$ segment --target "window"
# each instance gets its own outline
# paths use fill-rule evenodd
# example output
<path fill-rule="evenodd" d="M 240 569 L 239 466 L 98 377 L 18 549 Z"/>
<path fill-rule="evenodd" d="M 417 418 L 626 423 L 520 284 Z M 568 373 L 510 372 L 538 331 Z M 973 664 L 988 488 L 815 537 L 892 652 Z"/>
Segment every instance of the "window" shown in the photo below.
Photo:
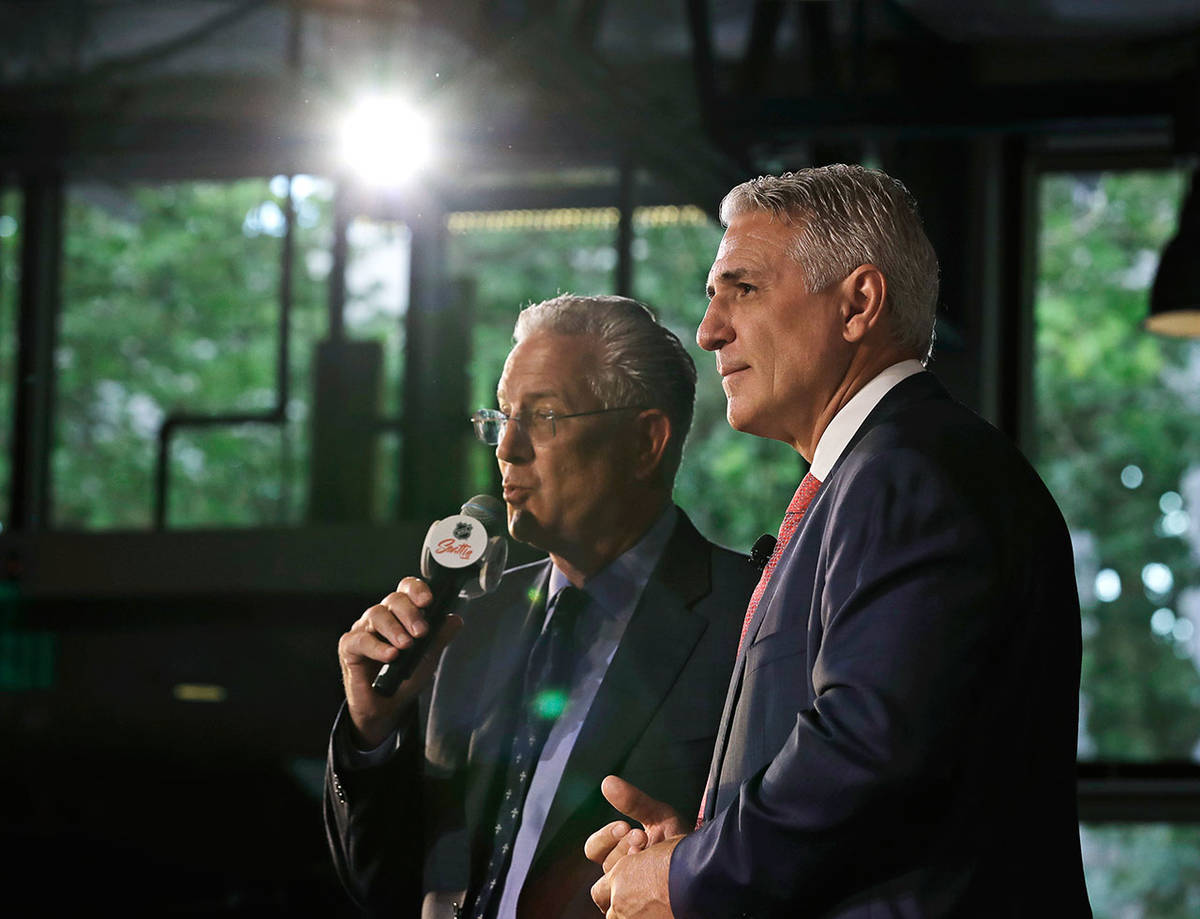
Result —
<path fill-rule="evenodd" d="M 0 185 L 0 421 L 0 524 L 0 532 L 7 526 L 10 514 L 12 440 L 15 409 L 18 295 L 20 279 L 20 195 L 13 191 L 5 191 Z"/>
<path fill-rule="evenodd" d="M 1042 226 L 1036 307 L 1035 396 L 1038 467 L 1066 516 L 1074 544 L 1085 635 L 1079 755 L 1085 760 L 1200 760 L 1200 468 L 1200 342 L 1158 338 L 1140 329 L 1159 252 L 1174 231 L 1185 180 L 1179 172 L 1048 174 L 1041 185 Z"/>
<path fill-rule="evenodd" d="M 382 365 L 380 369 L 380 392 L 371 397 L 380 420 L 399 422 L 403 406 L 404 335 L 410 288 L 411 231 L 401 222 L 359 216 L 349 222 L 347 228 L 347 258 L 345 284 L 344 327 L 346 338 L 356 342 L 370 342 L 378 345 Z M 382 424 L 368 449 L 373 451 L 374 488 L 369 510 L 373 522 L 382 523 L 399 518 L 401 483 L 400 479 L 402 440 L 398 424 Z M 309 253 L 310 267 L 325 266 L 318 274 L 325 281 L 332 262 L 327 250 L 314 249 Z M 314 381 L 308 380 L 303 384 L 311 390 Z"/>
<path fill-rule="evenodd" d="M 267 413 L 281 396 L 277 382 L 280 323 L 280 270 L 288 182 L 281 177 L 223 182 L 115 185 L 95 183 L 70 185 L 66 194 L 55 436 L 52 460 L 52 520 L 56 527 L 89 529 L 146 528 L 152 521 L 158 432 L 169 414 Z M 328 247 L 328 192 L 312 181 L 295 182 L 297 245 L 292 326 L 293 342 L 287 423 L 181 427 L 170 442 L 167 524 L 173 526 L 246 526 L 296 522 L 303 508 L 304 431 L 312 341 L 322 330 L 324 289 L 313 264 Z"/>
<path fill-rule="evenodd" d="M 1120 824 L 1116 825 L 1086 825 L 1080 829 L 1088 891 L 1096 919 L 1117 919 L 1121 917 L 1143 917 L 1157 919 L 1193 919 L 1200 906 L 1200 827 L 1159 824 Z"/>
<path fill-rule="evenodd" d="M 1179 171 L 1046 173 L 1039 184 L 1041 226 L 1035 308 L 1034 380 L 1037 465 L 1063 511 L 1071 531 L 1081 603 L 1084 640 L 1079 749 L 1080 762 L 1104 761 L 1134 768 L 1200 760 L 1200 446 L 1200 341 L 1160 339 L 1140 329 L 1159 253 L 1175 230 L 1186 179 Z M 1096 918 L 1127 916 L 1179 919 L 1196 915 L 1200 897 L 1200 830 L 1194 824 L 1088 823 L 1080 829 L 1088 887 Z"/>

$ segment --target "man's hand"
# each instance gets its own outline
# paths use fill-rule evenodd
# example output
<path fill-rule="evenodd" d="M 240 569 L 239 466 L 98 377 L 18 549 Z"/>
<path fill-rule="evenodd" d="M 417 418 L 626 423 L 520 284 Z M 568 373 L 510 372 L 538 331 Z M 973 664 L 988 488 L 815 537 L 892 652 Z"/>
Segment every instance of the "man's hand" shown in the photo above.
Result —
<path fill-rule="evenodd" d="M 585 856 L 604 868 L 605 874 L 592 888 L 593 901 L 611 918 L 623 916 L 652 918 L 670 916 L 668 881 L 670 856 L 675 846 L 689 828 L 677 812 L 667 804 L 651 798 L 639 789 L 616 776 L 608 776 L 600 786 L 605 798 L 621 813 L 642 824 L 642 828 L 633 827 L 625 821 L 616 821 L 593 833 L 585 843 Z"/>
<path fill-rule="evenodd" d="M 683 836 L 678 835 L 639 851 L 632 851 L 618 862 L 592 887 L 592 898 L 605 913 L 607 919 L 673 919 L 669 895 L 669 871 L 671 854 Z"/>
<path fill-rule="evenodd" d="M 623 857 L 631 851 L 640 851 L 671 836 L 684 834 L 689 829 L 679 815 L 669 805 L 651 798 L 635 786 L 611 774 L 602 781 L 601 789 L 604 796 L 615 809 L 642 824 L 642 828 L 631 827 L 627 821 L 614 821 L 594 833 L 586 840 L 584 849 L 587 859 L 601 865 L 606 873 Z"/>
<path fill-rule="evenodd" d="M 422 580 L 409 577 L 400 582 L 396 590 L 368 609 L 339 640 L 338 651 L 349 715 L 363 749 L 371 749 L 382 743 L 398 724 L 403 710 L 411 703 L 430 680 L 441 652 L 462 626 L 461 617 L 449 616 L 410 677 L 401 684 L 393 696 L 387 697 L 373 690 L 371 684 L 384 663 L 391 662 L 418 637 L 424 635 L 428 629 L 421 610 L 432 602 L 432 592 Z"/>

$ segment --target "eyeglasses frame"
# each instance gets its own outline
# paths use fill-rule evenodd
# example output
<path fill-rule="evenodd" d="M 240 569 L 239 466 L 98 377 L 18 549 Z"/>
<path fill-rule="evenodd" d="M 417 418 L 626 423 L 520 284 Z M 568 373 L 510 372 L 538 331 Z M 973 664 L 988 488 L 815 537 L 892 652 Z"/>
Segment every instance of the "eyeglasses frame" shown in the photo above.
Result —
<path fill-rule="evenodd" d="M 508 423 L 515 420 L 519 429 L 529 437 L 529 432 L 520 419 L 522 415 L 535 415 L 550 422 L 551 438 L 555 438 L 557 421 L 634 409 L 643 410 L 648 407 L 641 405 L 627 405 L 580 412 L 561 414 L 552 410 L 507 414 L 497 409 L 479 409 L 468 418 L 474 428 L 477 439 L 489 446 L 498 446 L 503 439 L 505 430 Z M 497 438 L 494 442 L 485 439 L 480 432 L 480 423 L 485 420 L 500 421 L 501 425 Z"/>

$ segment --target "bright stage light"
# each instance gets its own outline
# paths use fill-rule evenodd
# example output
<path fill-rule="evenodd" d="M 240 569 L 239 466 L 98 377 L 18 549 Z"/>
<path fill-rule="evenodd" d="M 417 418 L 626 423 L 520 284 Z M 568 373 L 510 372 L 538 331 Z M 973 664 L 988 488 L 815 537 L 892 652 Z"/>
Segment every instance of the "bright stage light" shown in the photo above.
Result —
<path fill-rule="evenodd" d="M 343 162 L 367 184 L 382 186 L 397 186 L 405 183 L 431 162 L 433 150 L 433 133 L 429 121 L 408 102 L 399 98 L 376 97 L 361 101 L 344 120 L 340 134 L 340 151 Z"/>

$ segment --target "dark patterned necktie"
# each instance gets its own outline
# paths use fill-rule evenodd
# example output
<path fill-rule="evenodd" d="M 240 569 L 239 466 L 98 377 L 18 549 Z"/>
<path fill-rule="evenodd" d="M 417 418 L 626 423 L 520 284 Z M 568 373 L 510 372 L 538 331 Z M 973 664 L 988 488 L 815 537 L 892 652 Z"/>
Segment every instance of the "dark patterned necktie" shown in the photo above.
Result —
<path fill-rule="evenodd" d="M 579 614 L 589 601 L 586 591 L 567 585 L 551 600 L 549 620 L 537 638 L 529 656 L 524 680 L 520 714 L 513 742 L 504 789 L 492 829 L 491 854 L 483 880 L 467 915 L 476 919 L 492 919 L 496 914 L 502 895 L 504 881 L 521 818 L 521 813 L 532 776 L 547 737 L 566 705 L 577 654 L 573 639 Z"/>
<path fill-rule="evenodd" d="M 774 549 L 763 570 L 758 583 L 750 599 L 739 639 L 738 655 L 760 601 L 783 552 L 797 530 L 802 519 L 822 483 L 810 472 L 805 475 L 793 496 L 783 517 Z M 702 799 L 696 822 L 697 830 L 703 823 L 705 807 L 710 789 L 706 786 Z"/>

